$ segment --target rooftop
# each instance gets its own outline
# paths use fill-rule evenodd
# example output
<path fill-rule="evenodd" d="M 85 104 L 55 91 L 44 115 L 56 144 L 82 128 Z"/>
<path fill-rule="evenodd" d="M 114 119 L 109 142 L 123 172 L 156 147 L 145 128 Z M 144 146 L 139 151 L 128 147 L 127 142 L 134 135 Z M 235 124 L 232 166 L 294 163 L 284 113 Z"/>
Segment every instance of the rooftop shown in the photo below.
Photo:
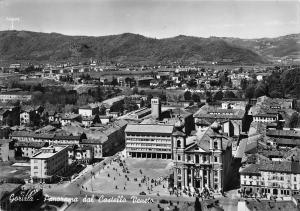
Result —
<path fill-rule="evenodd" d="M 174 127 L 173 125 L 148 124 L 128 124 L 125 130 L 126 133 L 130 132 L 137 133 L 151 133 L 155 134 L 158 133 L 163 134 L 167 134 L 171 135 L 173 133 Z"/>
<path fill-rule="evenodd" d="M 300 138 L 300 131 L 294 130 L 268 130 L 266 133 L 267 136 L 274 136 L 283 137 L 296 138 Z"/>
<path fill-rule="evenodd" d="M 52 147 L 54 146 L 48 146 L 50 147 L 45 147 L 41 148 L 41 151 L 35 154 L 31 159 L 47 159 L 53 156 L 59 152 L 67 148 L 67 146 L 58 146 Z"/>
<path fill-rule="evenodd" d="M 207 105 L 203 105 L 194 115 L 194 117 L 199 118 L 203 118 L 228 119 L 241 119 L 243 118 L 245 114 L 245 110 L 239 109 L 220 109 L 222 108 Z"/>

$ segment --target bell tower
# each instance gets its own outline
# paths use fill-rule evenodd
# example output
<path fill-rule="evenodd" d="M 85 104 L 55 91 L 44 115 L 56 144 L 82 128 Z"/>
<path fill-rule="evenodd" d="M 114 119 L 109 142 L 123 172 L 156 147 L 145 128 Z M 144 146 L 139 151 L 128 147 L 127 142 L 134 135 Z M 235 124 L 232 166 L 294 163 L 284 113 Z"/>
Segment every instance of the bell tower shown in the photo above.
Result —
<path fill-rule="evenodd" d="M 159 98 L 152 98 L 151 101 L 151 114 L 154 118 L 159 119 L 161 114 L 161 103 Z"/>

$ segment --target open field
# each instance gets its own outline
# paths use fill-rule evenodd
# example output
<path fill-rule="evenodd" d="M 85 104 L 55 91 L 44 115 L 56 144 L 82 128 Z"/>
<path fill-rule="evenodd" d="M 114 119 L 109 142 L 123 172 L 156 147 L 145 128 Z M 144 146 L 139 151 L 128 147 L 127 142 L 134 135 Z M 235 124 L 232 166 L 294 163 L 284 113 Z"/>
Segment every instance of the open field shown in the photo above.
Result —
<path fill-rule="evenodd" d="M 31 178 L 30 177 L 30 167 L 16 167 L 8 165 L 0 165 L 0 179 L 9 178 L 27 179 Z"/>

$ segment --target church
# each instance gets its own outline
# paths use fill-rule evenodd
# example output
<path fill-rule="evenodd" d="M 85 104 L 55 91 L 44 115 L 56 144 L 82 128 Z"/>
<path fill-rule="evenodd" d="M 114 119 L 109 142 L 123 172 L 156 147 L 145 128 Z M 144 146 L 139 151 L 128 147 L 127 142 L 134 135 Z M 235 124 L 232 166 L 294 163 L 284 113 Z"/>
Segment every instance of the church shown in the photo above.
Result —
<path fill-rule="evenodd" d="M 176 131 L 172 134 L 173 140 L 173 149 L 174 175 L 174 187 L 177 188 L 183 189 L 187 188 L 191 190 L 197 189 L 201 191 L 205 188 L 211 189 L 215 192 L 221 192 L 225 190 L 230 180 L 230 173 L 232 157 L 232 138 L 229 137 L 221 132 L 221 125 L 215 121 L 206 131 L 199 131 L 199 134 L 187 137 L 186 134 L 180 131 Z"/>

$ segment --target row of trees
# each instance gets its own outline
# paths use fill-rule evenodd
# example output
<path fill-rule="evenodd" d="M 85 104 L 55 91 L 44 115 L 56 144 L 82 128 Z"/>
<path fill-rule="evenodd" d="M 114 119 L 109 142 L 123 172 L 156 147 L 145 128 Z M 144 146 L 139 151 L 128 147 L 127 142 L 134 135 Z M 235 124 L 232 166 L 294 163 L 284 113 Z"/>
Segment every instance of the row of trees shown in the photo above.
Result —
<path fill-rule="evenodd" d="M 98 86 L 98 87 L 94 89 L 90 89 L 86 92 L 84 93 L 78 94 L 76 90 L 67 90 L 63 87 L 58 86 L 56 87 L 49 87 L 43 88 L 43 91 L 33 91 L 32 93 L 33 97 L 31 103 L 35 105 L 43 105 L 49 103 L 49 104 L 58 105 L 75 105 L 80 106 L 95 102 L 100 102 L 106 99 L 117 95 L 120 91 L 120 90 L 110 88 L 106 87 L 106 88 Z"/>
<path fill-rule="evenodd" d="M 287 97 L 300 99 L 300 68 L 294 68 L 282 71 L 276 70 L 278 71 L 273 71 L 271 75 L 266 78 L 267 79 L 260 81 L 255 80 L 257 79 L 249 80 L 243 79 L 241 82 L 241 87 L 244 92 L 246 98 L 256 98 L 260 97 L 264 95 L 274 98 L 283 98 Z"/>
<path fill-rule="evenodd" d="M 203 97 L 208 101 L 213 101 L 222 100 L 224 98 L 236 98 L 236 94 L 235 96 L 234 92 L 226 90 L 225 92 L 221 91 L 218 91 L 213 94 L 211 92 L 207 91 L 205 94 L 205 96 L 202 96 Z M 197 93 L 191 93 L 190 91 L 186 91 L 184 94 L 184 98 L 186 101 L 190 101 L 191 100 L 195 102 L 201 102 L 201 94 Z"/>

